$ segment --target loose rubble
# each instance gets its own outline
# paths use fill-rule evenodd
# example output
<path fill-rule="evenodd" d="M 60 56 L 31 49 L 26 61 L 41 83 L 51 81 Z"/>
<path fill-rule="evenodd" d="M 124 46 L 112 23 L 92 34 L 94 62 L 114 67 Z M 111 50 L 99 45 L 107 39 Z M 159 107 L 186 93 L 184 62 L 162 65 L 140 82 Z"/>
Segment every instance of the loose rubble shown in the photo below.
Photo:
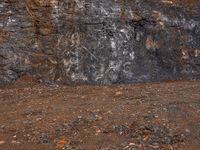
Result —
<path fill-rule="evenodd" d="M 47 150 L 51 149 L 56 150 L 72 150 L 76 149 L 85 150 L 129 150 L 153 149 L 188 150 L 188 149 L 197 150 L 200 148 L 200 102 L 200 85 L 199 81 L 194 82 L 184 81 L 163 83 L 151 84 L 123 85 L 97 87 L 99 86 L 78 86 L 74 87 L 62 86 L 48 86 L 25 80 L 25 81 L 17 81 L 15 85 L 10 85 L 0 89 L 0 149 L 8 149 L 12 148 L 16 150 L 27 149 L 34 150 L 34 146 L 39 150 Z"/>

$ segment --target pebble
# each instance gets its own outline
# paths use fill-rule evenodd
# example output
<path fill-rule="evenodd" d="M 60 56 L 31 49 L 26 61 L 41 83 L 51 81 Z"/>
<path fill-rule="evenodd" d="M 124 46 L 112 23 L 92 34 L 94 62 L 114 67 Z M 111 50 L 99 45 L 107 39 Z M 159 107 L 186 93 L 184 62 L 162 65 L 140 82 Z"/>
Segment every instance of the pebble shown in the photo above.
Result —
<path fill-rule="evenodd" d="M 78 119 L 82 119 L 82 116 L 78 116 Z"/>
<path fill-rule="evenodd" d="M 150 146 L 154 149 L 158 149 L 161 148 L 157 145 Z"/>
<path fill-rule="evenodd" d="M 19 144 L 21 142 L 13 140 L 10 142 L 13 144 Z"/>
<path fill-rule="evenodd" d="M 107 113 L 109 114 L 113 114 L 112 111 L 109 110 Z"/>
<path fill-rule="evenodd" d="M 185 129 L 185 132 L 190 133 L 190 130 L 189 129 Z"/>
<path fill-rule="evenodd" d="M 167 108 L 163 108 L 164 111 L 167 111 Z"/>
<path fill-rule="evenodd" d="M 101 130 L 98 129 L 97 131 L 96 129 L 96 133 L 101 133 Z"/>
<path fill-rule="evenodd" d="M 135 146 L 135 143 L 129 143 L 130 146 Z"/>
<path fill-rule="evenodd" d="M 155 118 L 159 118 L 159 116 L 157 115 L 155 115 Z"/>
<path fill-rule="evenodd" d="M 23 124 L 26 125 L 30 126 L 34 123 L 31 121 L 23 121 Z"/>
<path fill-rule="evenodd" d="M 118 91 L 114 94 L 117 96 L 119 96 L 123 94 L 121 91 Z"/>
<path fill-rule="evenodd" d="M 0 128 L 3 129 L 7 126 L 4 125 L 1 125 Z"/>
<path fill-rule="evenodd" d="M 96 118 L 100 120 L 102 120 L 102 117 L 98 115 L 95 115 Z"/>
<path fill-rule="evenodd" d="M 41 121 L 43 119 L 41 118 L 36 118 L 36 121 Z"/>
<path fill-rule="evenodd" d="M 6 142 L 4 141 L 0 141 L 0 145 L 4 144 Z"/>

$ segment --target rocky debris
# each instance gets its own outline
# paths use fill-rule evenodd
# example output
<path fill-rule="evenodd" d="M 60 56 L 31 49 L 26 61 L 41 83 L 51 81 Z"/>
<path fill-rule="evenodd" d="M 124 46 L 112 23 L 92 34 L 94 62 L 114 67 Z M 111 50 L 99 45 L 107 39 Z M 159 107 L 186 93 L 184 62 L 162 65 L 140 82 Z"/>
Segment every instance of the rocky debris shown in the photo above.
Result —
<path fill-rule="evenodd" d="M 172 150 L 181 149 L 186 150 L 190 149 L 198 150 L 200 146 L 199 139 L 200 141 L 200 117 L 199 113 L 200 107 L 199 100 L 200 86 L 199 81 L 190 82 L 188 81 L 170 82 L 158 84 L 149 84 L 109 86 L 61 86 L 57 87 L 34 83 L 30 83 L 17 81 L 14 85 L 9 85 L 0 89 L 0 149 L 9 149 L 13 146 L 15 150 L 27 149 L 31 150 L 35 148 L 39 149 L 72 150 L 77 149 L 84 150 L 127 150 L 156 149 L 163 150 L 168 149 Z"/>
<path fill-rule="evenodd" d="M 129 130 L 129 128 L 127 126 L 123 125 L 113 125 L 113 128 L 114 132 L 115 132 L 120 135 L 127 134 Z"/>
<path fill-rule="evenodd" d="M 200 73 L 200 47 L 199 43 L 200 39 L 200 2 L 197 0 L 165 0 L 143 1 L 134 0 L 130 1 L 122 0 L 92 0 L 25 0 L 21 1 L 15 0 L 0 0 L 0 85 L 12 82 L 25 74 L 31 76 L 35 80 L 49 84 L 57 83 L 74 84 L 104 84 L 145 82 L 166 80 L 187 79 L 199 79 Z"/>
<path fill-rule="evenodd" d="M 113 125 L 112 129 L 104 129 L 104 132 L 102 133 L 109 134 L 113 132 L 121 136 L 124 136 L 130 138 L 129 140 L 134 141 L 134 144 L 129 144 L 129 146 L 127 148 L 130 146 L 140 146 L 138 145 L 145 147 L 162 148 L 165 145 L 172 145 L 177 143 L 181 144 L 182 142 L 183 144 L 186 139 L 186 136 L 183 134 L 186 132 L 180 133 L 175 133 L 177 132 L 173 129 L 170 129 L 165 126 L 159 126 L 151 124 L 149 124 L 146 122 L 141 124 L 137 124 L 134 122 L 128 126 L 126 125 Z"/>
<path fill-rule="evenodd" d="M 41 133 L 38 137 L 38 143 L 46 144 L 51 143 L 50 137 L 49 133 Z"/>
<path fill-rule="evenodd" d="M 142 126 L 141 125 L 135 128 L 133 125 L 134 129 L 131 131 L 131 135 L 130 136 L 134 138 L 134 137 L 142 140 L 141 143 L 146 144 L 146 143 L 151 146 L 157 146 L 158 148 L 163 145 L 168 144 L 183 143 L 185 141 L 185 137 L 184 134 L 172 133 L 174 132 L 173 129 L 168 129 L 164 126 L 148 125 Z"/>

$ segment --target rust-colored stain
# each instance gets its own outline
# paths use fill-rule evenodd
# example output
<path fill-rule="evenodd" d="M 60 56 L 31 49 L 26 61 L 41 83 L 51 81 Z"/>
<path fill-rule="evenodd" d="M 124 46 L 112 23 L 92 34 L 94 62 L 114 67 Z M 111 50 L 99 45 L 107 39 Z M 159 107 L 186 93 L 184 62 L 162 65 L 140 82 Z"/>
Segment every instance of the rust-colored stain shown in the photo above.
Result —
<path fill-rule="evenodd" d="M 54 0 L 28 0 L 28 2 L 34 4 L 36 6 L 42 6 L 43 7 L 48 6 L 52 3 L 50 2 Z"/>
<path fill-rule="evenodd" d="M 149 49 L 147 50 L 154 49 L 154 50 L 160 48 L 160 45 L 158 41 L 153 40 L 152 36 L 147 36 L 146 44 L 146 48 Z"/>
<path fill-rule="evenodd" d="M 26 7 L 27 11 L 32 19 L 33 25 L 34 23 L 35 32 L 36 36 L 38 35 L 42 35 L 47 36 L 51 34 L 53 32 L 54 28 L 51 19 L 52 21 L 51 10 L 51 4 L 49 0 L 27 0 L 26 5 Z"/>
<path fill-rule="evenodd" d="M 0 30 L 0 44 L 4 43 L 5 42 L 6 42 L 10 35 L 10 33 L 2 30 Z"/>
<path fill-rule="evenodd" d="M 184 6 L 185 7 L 186 7 L 190 8 L 196 6 L 198 4 L 199 0 L 172 0 L 173 3 Z"/>
<path fill-rule="evenodd" d="M 121 12 L 120 17 L 122 21 L 126 21 L 128 17 L 127 14 L 126 9 L 126 5 L 125 7 L 126 1 L 124 0 L 120 0 Z"/>

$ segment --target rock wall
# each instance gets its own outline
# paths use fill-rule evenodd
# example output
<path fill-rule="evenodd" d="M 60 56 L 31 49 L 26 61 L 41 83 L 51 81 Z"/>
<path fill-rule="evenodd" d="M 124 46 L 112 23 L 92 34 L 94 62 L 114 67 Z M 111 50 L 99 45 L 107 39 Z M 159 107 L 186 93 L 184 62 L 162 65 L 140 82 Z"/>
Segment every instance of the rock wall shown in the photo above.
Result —
<path fill-rule="evenodd" d="M 26 74 L 31 76 L 35 79 L 42 81 L 63 83 L 70 84 L 98 84 L 129 83 L 181 79 L 200 79 L 200 4 L 199 0 L 0 0 L 0 84 L 9 83 Z"/>

